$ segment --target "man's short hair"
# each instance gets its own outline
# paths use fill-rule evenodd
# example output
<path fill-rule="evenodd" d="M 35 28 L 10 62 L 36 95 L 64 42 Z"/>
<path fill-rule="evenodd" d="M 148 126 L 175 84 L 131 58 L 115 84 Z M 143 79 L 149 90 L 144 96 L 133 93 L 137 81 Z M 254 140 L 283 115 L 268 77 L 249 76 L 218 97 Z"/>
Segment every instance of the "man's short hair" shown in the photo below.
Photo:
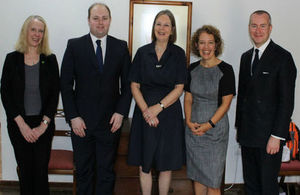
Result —
<path fill-rule="evenodd" d="M 92 8 L 98 5 L 103 6 L 107 9 L 109 13 L 109 17 L 111 18 L 111 13 L 109 8 L 106 4 L 102 3 L 95 3 L 91 5 L 88 10 L 88 20 L 90 17 L 90 13 Z"/>
<path fill-rule="evenodd" d="M 256 14 L 259 15 L 265 14 L 268 15 L 269 19 L 269 25 L 272 25 L 271 20 L 271 16 L 267 11 L 263 10 L 258 10 L 254 11 L 250 16 L 249 23 L 250 26 L 251 20 L 252 15 Z"/>

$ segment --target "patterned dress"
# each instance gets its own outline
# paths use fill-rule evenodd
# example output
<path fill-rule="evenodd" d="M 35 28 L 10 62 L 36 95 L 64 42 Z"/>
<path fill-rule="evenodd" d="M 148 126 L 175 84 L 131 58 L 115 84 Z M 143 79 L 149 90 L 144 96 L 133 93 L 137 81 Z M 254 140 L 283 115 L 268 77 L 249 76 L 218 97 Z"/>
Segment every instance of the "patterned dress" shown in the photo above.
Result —
<path fill-rule="evenodd" d="M 187 159 L 187 176 L 191 179 L 196 181 L 209 187 L 216 188 L 220 187 L 224 170 L 228 142 L 229 126 L 227 114 L 225 114 L 221 120 L 216 123 L 215 127 L 207 131 L 204 135 L 200 136 L 194 135 L 190 129 L 186 126 L 185 134 Z M 235 80 L 233 70 L 231 66 L 223 61 L 216 66 L 210 68 L 206 68 L 200 65 L 199 61 L 192 64 L 189 68 L 189 73 L 188 82 L 184 89 L 191 93 L 193 99 L 191 117 L 191 122 L 204 123 L 210 120 L 222 102 L 222 97 L 231 94 L 235 95 Z"/>

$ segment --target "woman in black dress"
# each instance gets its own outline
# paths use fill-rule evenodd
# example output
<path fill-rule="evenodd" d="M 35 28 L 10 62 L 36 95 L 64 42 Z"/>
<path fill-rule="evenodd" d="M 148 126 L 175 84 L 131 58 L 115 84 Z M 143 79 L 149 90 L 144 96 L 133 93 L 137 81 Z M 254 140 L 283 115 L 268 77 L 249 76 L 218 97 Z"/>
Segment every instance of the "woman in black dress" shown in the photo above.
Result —
<path fill-rule="evenodd" d="M 59 79 L 58 64 L 55 55 L 50 52 L 48 41 L 48 34 L 46 22 L 41 16 L 29 16 L 24 23 L 16 47 L 16 51 L 7 54 L 2 72 L 1 85 L 1 94 L 2 102 L 6 112 L 7 118 L 7 127 L 9 136 L 14 149 L 15 156 L 19 169 L 19 178 L 21 195 L 45 195 L 49 194 L 48 177 L 48 164 L 50 156 L 51 144 L 54 131 L 54 117 L 57 108 L 59 91 Z"/>
<path fill-rule="evenodd" d="M 129 148 L 128 164 L 133 165 L 140 166 L 140 180 L 143 194 L 151 194 L 152 182 L 151 169 L 154 168 L 160 172 L 159 177 L 159 194 L 163 195 L 168 193 L 171 177 L 171 171 L 176 170 L 181 168 L 184 162 L 185 157 L 184 148 L 184 133 L 182 109 L 179 99 L 183 91 L 184 84 L 186 80 L 186 60 L 184 50 L 173 44 L 176 40 L 176 28 L 174 16 L 169 10 L 163 10 L 156 15 L 152 29 L 152 43 L 139 48 L 135 56 L 129 76 L 133 96 L 136 102 L 132 123 Z"/>

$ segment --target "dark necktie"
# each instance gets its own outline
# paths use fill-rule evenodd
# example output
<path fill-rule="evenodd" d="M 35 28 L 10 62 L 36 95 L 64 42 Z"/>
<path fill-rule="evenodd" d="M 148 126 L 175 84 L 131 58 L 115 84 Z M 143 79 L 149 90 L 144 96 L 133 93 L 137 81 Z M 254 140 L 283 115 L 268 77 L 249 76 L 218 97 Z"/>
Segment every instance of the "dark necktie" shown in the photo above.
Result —
<path fill-rule="evenodd" d="M 252 74 L 254 74 L 257 68 L 259 61 L 259 54 L 258 56 L 259 50 L 257 49 L 255 49 L 255 55 L 252 65 Z"/>
<path fill-rule="evenodd" d="M 102 51 L 101 44 L 101 40 L 97 40 L 96 42 L 97 46 L 96 51 L 96 56 L 98 61 L 99 67 L 99 71 L 102 72 L 103 68 L 103 60 Z"/>

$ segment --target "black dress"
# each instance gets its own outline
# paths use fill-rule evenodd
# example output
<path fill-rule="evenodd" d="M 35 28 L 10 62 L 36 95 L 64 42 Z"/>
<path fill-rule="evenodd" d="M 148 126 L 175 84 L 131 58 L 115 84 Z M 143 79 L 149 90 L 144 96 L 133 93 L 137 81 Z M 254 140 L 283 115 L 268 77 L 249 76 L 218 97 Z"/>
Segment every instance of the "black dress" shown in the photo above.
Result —
<path fill-rule="evenodd" d="M 131 165 L 142 166 L 143 172 L 149 172 L 153 168 L 159 171 L 176 170 L 181 168 L 185 161 L 183 116 L 180 101 L 178 100 L 158 114 L 159 123 L 157 127 L 150 127 L 143 118 L 142 113 L 137 105 L 135 106 L 130 135 L 128 162 Z M 173 44 L 169 44 L 159 62 L 157 59 L 154 41 L 152 43 L 139 48 L 135 56 L 129 76 L 129 80 L 140 84 L 140 89 L 145 100 L 148 106 L 154 105 L 161 101 L 165 96 L 173 90 L 176 84 L 184 84 L 186 80 L 186 60 L 184 50 Z"/>

